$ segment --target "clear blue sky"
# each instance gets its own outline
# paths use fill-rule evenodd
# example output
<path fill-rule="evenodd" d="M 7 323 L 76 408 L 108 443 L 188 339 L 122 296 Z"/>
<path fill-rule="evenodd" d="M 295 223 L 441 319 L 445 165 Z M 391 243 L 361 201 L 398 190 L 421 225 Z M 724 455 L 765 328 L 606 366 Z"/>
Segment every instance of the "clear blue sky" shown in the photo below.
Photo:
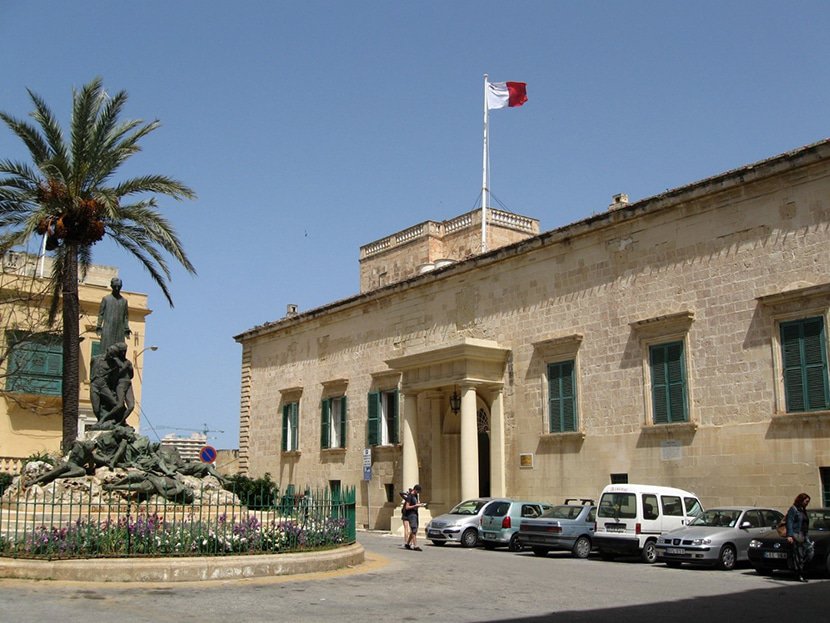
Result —
<path fill-rule="evenodd" d="M 73 89 L 100 75 L 109 91 L 126 90 L 130 95 L 126 118 L 160 119 L 163 125 L 124 170 L 125 174 L 164 173 L 183 180 L 199 193 L 196 202 L 161 202 L 199 273 L 195 279 L 176 269 L 171 286 L 176 307 L 171 309 L 139 265 L 105 241 L 95 247 L 94 261 L 119 267 L 125 290 L 148 292 L 153 313 L 148 319 L 147 342 L 160 350 L 145 353 L 143 412 L 154 426 L 221 429 L 210 442 L 221 448 L 238 446 L 241 347 L 231 338 L 251 327 L 283 317 L 288 302 L 305 310 L 358 293 L 358 247 L 425 220 L 444 220 L 475 208 L 481 185 L 482 79 L 527 81 L 529 101 L 524 107 L 491 113 L 491 190 L 508 210 L 539 218 L 544 231 L 605 211 L 614 193 L 625 192 L 636 200 L 827 137 L 830 118 L 830 4 L 825 1 L 522 1 L 321 2 L 152 0 L 144 2 L 0 0 L 0 110 L 24 117 L 31 109 L 26 87 L 43 96 L 66 123 Z M 23 159 L 22 144 L 0 127 L 0 156 Z"/>

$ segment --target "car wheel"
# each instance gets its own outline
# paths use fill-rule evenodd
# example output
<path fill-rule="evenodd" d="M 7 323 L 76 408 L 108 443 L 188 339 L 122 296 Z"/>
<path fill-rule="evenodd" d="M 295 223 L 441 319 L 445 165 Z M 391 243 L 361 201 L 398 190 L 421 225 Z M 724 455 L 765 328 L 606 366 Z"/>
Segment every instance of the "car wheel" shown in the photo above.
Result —
<path fill-rule="evenodd" d="M 432 543 L 436 546 L 444 546 L 446 542 L 447 541 L 433 540 L 432 539 Z"/>
<path fill-rule="evenodd" d="M 522 550 L 522 546 L 517 533 L 516 532 L 511 538 L 508 544 L 508 550 L 512 552 L 518 552 Z"/>
<path fill-rule="evenodd" d="M 535 556 L 544 557 L 548 555 L 548 549 L 541 547 L 533 547 L 532 550 Z"/>
<path fill-rule="evenodd" d="M 655 541 L 649 539 L 644 545 L 641 552 L 641 560 L 648 564 L 653 564 L 657 559 L 657 553 L 656 548 Z"/>
<path fill-rule="evenodd" d="M 460 541 L 462 546 L 467 548 L 471 548 L 476 546 L 478 542 L 478 534 L 477 529 L 469 528 L 463 532 Z"/>
<path fill-rule="evenodd" d="M 733 570 L 736 564 L 736 551 L 734 546 L 727 544 L 722 547 L 720 551 L 717 566 L 722 570 Z"/>
<path fill-rule="evenodd" d="M 572 555 L 577 558 L 583 559 L 588 558 L 591 551 L 591 540 L 586 536 L 582 535 L 575 542 L 572 549 Z"/>

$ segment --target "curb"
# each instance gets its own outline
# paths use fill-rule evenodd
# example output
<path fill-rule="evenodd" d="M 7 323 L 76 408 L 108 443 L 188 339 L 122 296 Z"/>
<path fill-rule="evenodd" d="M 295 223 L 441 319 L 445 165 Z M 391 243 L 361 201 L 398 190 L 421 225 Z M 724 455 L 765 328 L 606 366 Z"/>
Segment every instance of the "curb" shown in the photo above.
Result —
<path fill-rule="evenodd" d="M 187 582 L 280 576 L 335 570 L 362 564 L 365 559 L 365 550 L 360 544 L 355 543 L 346 547 L 314 553 L 303 553 L 187 558 L 147 558 L 62 560 L 52 561 L 0 558 L 0 578 L 32 580 L 46 580 L 96 582 Z"/>

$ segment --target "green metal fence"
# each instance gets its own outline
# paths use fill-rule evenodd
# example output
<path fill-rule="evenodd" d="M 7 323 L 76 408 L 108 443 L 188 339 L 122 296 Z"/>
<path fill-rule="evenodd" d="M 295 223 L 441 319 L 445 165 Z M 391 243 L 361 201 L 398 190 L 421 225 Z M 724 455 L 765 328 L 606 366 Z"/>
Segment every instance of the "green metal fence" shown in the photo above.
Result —
<path fill-rule="evenodd" d="M 355 542 L 355 488 L 347 487 L 333 493 L 328 489 L 305 489 L 302 495 L 249 495 L 244 499 L 224 497 L 233 501 L 214 501 L 222 497 L 208 492 L 196 496 L 197 503 L 181 504 L 158 497 L 142 500 L 114 492 L 94 491 L 81 487 L 59 500 L 51 500 L 48 495 L 50 485 L 5 496 L 0 506 L 0 556 L 43 559 L 160 556 L 212 556 L 292 552 L 334 548 Z"/>

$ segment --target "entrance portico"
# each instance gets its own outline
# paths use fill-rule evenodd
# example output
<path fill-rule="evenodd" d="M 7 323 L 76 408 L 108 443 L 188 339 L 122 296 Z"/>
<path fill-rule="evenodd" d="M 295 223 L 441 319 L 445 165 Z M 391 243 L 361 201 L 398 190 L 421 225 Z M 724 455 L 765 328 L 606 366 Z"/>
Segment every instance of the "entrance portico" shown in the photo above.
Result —
<path fill-rule="evenodd" d="M 386 365 L 401 374 L 401 391 L 404 397 L 401 437 L 402 441 L 402 476 L 404 487 L 428 480 L 430 500 L 448 504 L 482 495 L 502 496 L 506 494 L 503 388 L 505 365 L 509 351 L 490 340 L 463 338 L 454 343 L 388 360 Z M 450 396 L 456 392 L 460 395 L 460 408 L 457 413 L 450 407 Z M 428 463 L 424 465 L 425 447 L 429 446 Z M 419 431 L 419 423 L 428 428 Z"/>

